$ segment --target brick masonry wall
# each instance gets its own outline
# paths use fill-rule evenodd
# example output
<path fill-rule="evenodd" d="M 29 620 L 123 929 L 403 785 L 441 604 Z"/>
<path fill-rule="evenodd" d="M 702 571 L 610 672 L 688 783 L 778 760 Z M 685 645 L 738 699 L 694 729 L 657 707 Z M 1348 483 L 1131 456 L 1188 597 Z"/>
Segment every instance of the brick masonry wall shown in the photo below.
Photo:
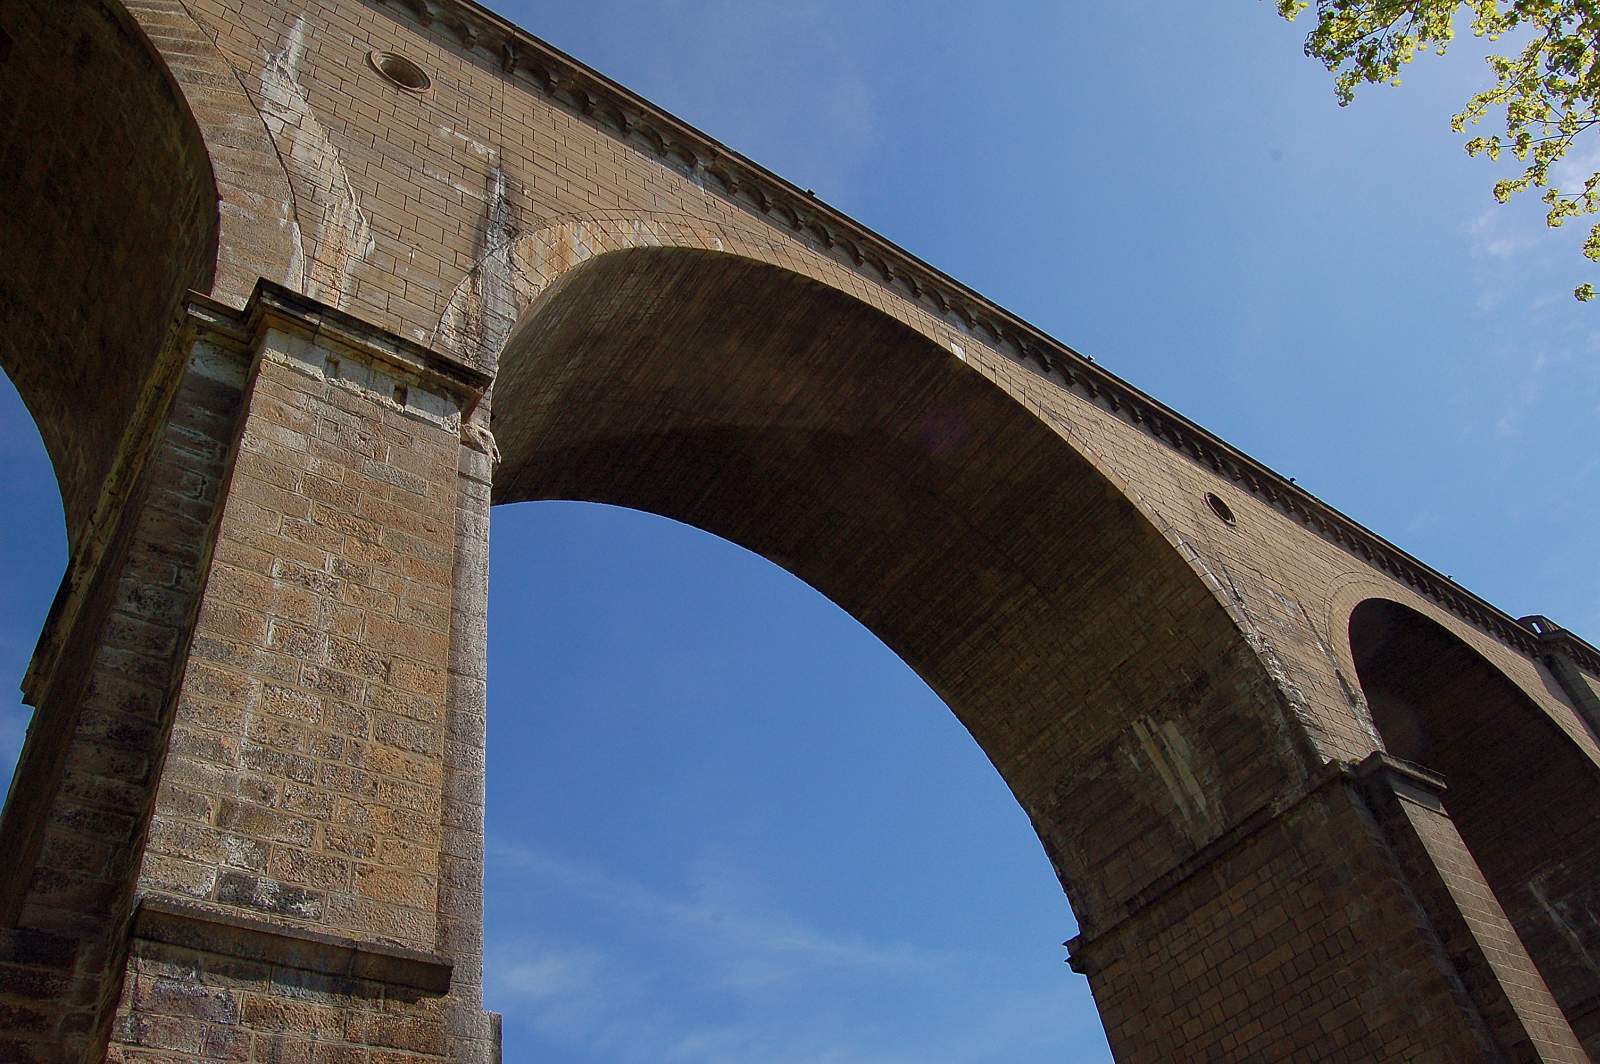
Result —
<path fill-rule="evenodd" d="M 1371 596 L 1392 598 L 1432 615 L 1502 669 L 1593 756 L 1600 757 L 1594 737 L 1549 686 L 1545 667 L 1440 609 L 1386 572 L 1315 534 L 1194 460 L 1017 360 L 994 351 L 984 337 L 931 312 L 900 285 L 843 265 L 843 252 L 773 223 L 534 91 L 526 81 L 507 81 L 495 56 L 464 47 L 442 24 L 419 26 L 401 4 L 340 0 L 198 0 L 190 8 L 274 129 L 283 155 L 316 160 L 316 167 L 286 170 L 300 213 L 295 220 L 308 292 L 403 336 L 458 352 L 489 369 L 510 325 L 495 319 L 497 285 L 521 285 L 521 265 L 505 243 L 535 232 L 562 232 L 555 260 L 580 261 L 589 233 L 614 225 L 732 230 L 838 286 L 896 312 L 945 346 L 960 345 L 969 363 L 1041 415 L 1120 483 L 1216 583 L 1300 697 L 1301 720 L 1327 757 L 1358 759 L 1377 747 L 1353 684 L 1346 621 L 1357 602 Z M 434 80 L 426 94 L 408 94 L 384 82 L 365 62 L 370 49 L 393 50 L 419 61 Z M 1220 495 L 1241 518 L 1236 528 L 1223 527 L 1202 503 L 1206 491 Z"/>
<path fill-rule="evenodd" d="M 487 706 L 487 625 L 490 486 L 496 458 L 488 432 L 489 404 L 486 397 L 468 414 L 461 448 L 456 506 L 456 545 L 444 745 L 445 777 L 442 801 L 438 950 L 454 964 L 445 1015 L 454 1059 L 499 1064 L 498 1017 L 483 1013 L 484 900 L 483 891 Z"/>
<path fill-rule="evenodd" d="M 200 949 L 136 941 L 128 965 L 113 1043 L 104 1059 L 110 1064 L 249 1061 L 264 1064 L 419 1064 L 444 1060 L 448 1045 L 439 997 L 396 988 L 384 982 L 308 972 L 297 968 L 254 963 Z"/>
<path fill-rule="evenodd" d="M 0 1059 L 23 1062 L 81 1059 L 104 1040 L 109 995 L 113 995 L 132 899 L 132 881 L 165 755 L 173 693 L 181 670 L 211 541 L 214 511 L 239 410 L 243 368 L 224 351 L 202 346 L 192 359 L 121 529 L 68 643 L 63 667 L 39 702 L 6 816 L 41 832 L 37 862 L 30 870 L 17 925 L 0 933 Z M 18 849 L 7 858 L 29 871 L 27 853 Z"/>
<path fill-rule="evenodd" d="M 219 216 L 226 235 L 210 285 L 190 285 L 241 307 L 260 278 L 297 285 L 301 278 L 291 224 L 293 195 L 272 142 L 256 109 L 226 58 L 219 52 L 210 33 L 193 19 L 182 0 L 126 0 L 126 7 L 156 47 L 197 122 L 209 162 L 215 199 L 205 205 Z"/>
<path fill-rule="evenodd" d="M 1511 1059 L 1583 1062 L 1587 1060 L 1438 801 L 1432 782 L 1373 760 L 1356 772 L 1331 772 L 1302 802 L 1180 880 L 1138 920 L 1118 926 L 1073 959 L 1087 973 L 1119 1059 L 1420 1060 Z M 1345 848 L 1336 855 L 1316 840 L 1337 837 Z"/>
<path fill-rule="evenodd" d="M 1104 938 L 1078 964 L 1085 967 L 1119 1060 L 1205 1060 L 1449 1061 L 1501 1059 L 1583 1060 L 1570 1040 L 1540 1058 L 1502 1039 L 1474 1017 L 1459 971 L 1447 964 L 1411 883 L 1382 840 L 1378 822 L 1352 777 L 1335 772 L 1291 810 L 1181 883 L 1153 906 L 1147 921 L 1131 922 Z M 1337 851 L 1317 840 L 1340 839 Z"/>
<path fill-rule="evenodd" d="M 145 888 L 265 913 L 294 926 L 331 928 L 428 951 L 435 945 L 444 780 L 443 749 L 453 574 L 459 415 L 447 400 L 296 336 L 272 332 L 254 371 L 245 422 L 172 736 L 172 751 L 142 872 Z"/>
<path fill-rule="evenodd" d="M 1521 693 L 1488 664 L 1441 629 L 1403 607 L 1367 602 L 1354 614 L 1353 637 L 1359 678 L 1376 722 L 1392 755 L 1427 766 L 1450 783 L 1441 800 L 1453 830 L 1457 830 L 1527 951 L 1536 958 L 1541 976 L 1591 1053 L 1600 1052 L 1600 969 L 1593 960 L 1600 949 L 1600 927 L 1583 915 L 1600 911 L 1600 885 L 1592 872 L 1600 861 L 1600 823 L 1590 803 L 1600 788 L 1600 773 L 1549 722 L 1536 720 L 1512 733 L 1504 724 L 1524 711 Z"/>
<path fill-rule="evenodd" d="M 1029 409 L 1081 458 L 1163 538 L 1186 569 L 1183 582 L 1238 628 L 1230 637 L 1250 651 L 1226 659 L 1256 725 L 1288 719 L 1286 758 L 1237 767 L 1252 786 L 1199 796 L 1229 814 L 1103 873 L 1102 925 L 1155 942 L 1141 963 L 1186 964 L 1195 946 L 1185 927 L 1244 954 L 1273 939 L 1277 927 L 1222 930 L 1225 911 L 1177 888 L 1117 907 L 1166 863 L 1180 872 L 1239 827 L 1247 806 L 1285 807 L 1322 760 L 1356 760 L 1380 746 L 1355 678 L 1347 634 L 1350 611 L 1366 597 L 1394 598 L 1436 619 L 1503 672 L 1592 762 L 1596 741 L 1534 659 L 1511 650 L 1082 393 L 1023 364 L 886 274 L 872 278 L 839 249 L 771 221 L 502 73 L 496 57 L 391 6 L 355 0 L 192 0 L 186 7 L 153 0 L 132 5 L 194 102 L 223 194 L 216 294 L 239 305 L 251 274 L 265 273 L 408 340 L 425 342 L 491 372 L 518 316 L 550 287 L 600 252 L 655 243 L 740 253 L 818 280 L 905 324 Z M 229 914 L 461 959 L 463 980 L 446 998 L 408 998 L 425 1030 L 406 1053 L 493 1043 L 477 1010 L 482 768 L 481 611 L 490 441 L 462 448 L 450 409 L 416 379 L 375 373 L 369 360 L 283 334 L 254 368 L 246 418 L 142 870 L 144 889 Z M 120 1003 L 119 1052 L 158 1058 L 286 1053 L 359 1058 L 380 1039 L 358 1023 L 323 1030 L 313 1015 L 276 1046 L 243 1021 L 246 1003 L 292 997 L 293 980 L 259 959 L 243 966 L 191 945 L 157 949 L 139 938 Z M 1326 836 L 1288 826 L 1247 837 L 1297 839 L 1274 859 L 1332 900 L 1326 922 L 1311 921 L 1317 899 L 1283 900 L 1286 922 L 1306 921 L 1289 952 L 1331 951 L 1319 971 L 1342 971 L 1366 948 L 1334 925 L 1363 926 L 1365 894 L 1342 891 L 1352 877 L 1389 875 L 1384 842 L 1373 832 Z M 1374 923 L 1410 976 L 1439 962 L 1437 933 L 1420 929 L 1414 907 Z M 434 76 L 429 93 L 402 93 L 366 65 L 373 47 L 409 54 Z M 329 1007 L 360 1016 L 389 990 L 345 984 L 318 988 Z M 1136 980 L 1099 961 L 1095 993 L 1116 1002 L 1120 987 L 1165 985 L 1145 968 Z M 208 1034 L 181 1033 L 180 973 L 210 988 L 190 995 Z M 70 898 L 46 881 L 34 893 L 64 914 L 99 911 L 91 894 Z M 203 566 L 182 594 L 163 599 L 181 643 Z M 1138 1057 L 1140 1017 L 1124 1001 L 1113 1038 Z M 126 740 L 158 764 L 165 734 L 156 700 L 156 725 Z M 133 816 L 112 829 L 127 869 L 141 822 Z M 1160 1045 L 1211 1015 L 1161 1019 Z M 1228 501 L 1239 521 L 1224 526 L 1203 503 L 1208 490 Z M 1318 981 L 1301 971 L 1276 1010 Z M 1416 984 L 1418 998 L 1445 1008 L 1439 987 Z M 1161 918 L 1161 905 L 1189 906 L 1192 917 Z M 1264 1019 L 1252 1045 L 1271 1045 Z"/>
<path fill-rule="evenodd" d="M 1405 873 L 1405 880 L 1418 902 L 1497 1043 L 1515 1058 L 1582 1063 L 1588 1059 L 1447 813 L 1436 791 L 1416 780 L 1403 777 L 1383 780 L 1371 802 Z"/>
<path fill-rule="evenodd" d="M 112 1038 L 112 1059 L 345 1060 L 487 1059 L 495 1040 L 481 1009 L 481 862 L 463 833 L 481 847 L 481 787 L 444 763 L 444 745 L 473 723 L 449 689 L 483 676 L 471 650 L 452 655 L 451 624 L 482 615 L 482 597 L 457 596 L 457 585 L 483 566 L 457 566 L 458 556 L 483 558 L 487 522 L 458 526 L 457 514 L 471 515 L 485 491 L 460 473 L 483 470 L 463 457 L 458 396 L 324 338 L 268 329 L 251 372 L 243 421 L 140 878 L 145 907 L 166 896 L 179 906 L 178 927 L 222 920 L 217 935 L 136 933 Z M 306 960 L 329 949 L 369 965 L 389 944 L 433 972 L 436 948 L 461 959 L 461 979 L 420 989 L 394 979 L 352 978 L 345 962 L 317 965 Z M 267 928 L 251 937 L 228 921 Z M 475 747 L 481 765 L 481 708 Z"/>

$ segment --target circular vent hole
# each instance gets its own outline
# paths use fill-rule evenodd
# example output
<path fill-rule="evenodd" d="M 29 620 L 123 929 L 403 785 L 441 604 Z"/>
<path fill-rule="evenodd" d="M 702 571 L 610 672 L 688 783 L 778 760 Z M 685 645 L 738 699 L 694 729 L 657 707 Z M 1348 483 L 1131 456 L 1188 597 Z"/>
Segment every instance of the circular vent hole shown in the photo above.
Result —
<path fill-rule="evenodd" d="M 1236 525 L 1236 519 L 1232 510 L 1221 498 L 1214 494 L 1208 492 L 1204 497 L 1208 506 L 1215 516 L 1224 523 L 1231 527 Z"/>
<path fill-rule="evenodd" d="M 372 68 L 387 80 L 406 91 L 420 93 L 425 91 L 431 86 L 431 80 L 425 71 L 413 61 L 396 53 L 375 50 L 368 53 L 368 61 Z"/>

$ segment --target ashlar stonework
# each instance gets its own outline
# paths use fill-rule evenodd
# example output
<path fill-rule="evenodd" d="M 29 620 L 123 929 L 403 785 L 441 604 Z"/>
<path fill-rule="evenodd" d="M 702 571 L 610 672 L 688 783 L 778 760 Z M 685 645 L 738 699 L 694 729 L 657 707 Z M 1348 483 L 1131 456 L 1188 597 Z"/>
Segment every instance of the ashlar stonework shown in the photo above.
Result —
<path fill-rule="evenodd" d="M 65 499 L 72 559 L 23 686 L 36 714 L 0 826 L 0 1061 L 488 1062 L 499 1058 L 497 1022 L 482 1003 L 482 860 L 488 513 L 494 502 L 593 499 L 667 515 L 745 545 L 808 581 L 875 632 L 935 689 L 993 762 L 1030 818 L 1079 919 L 1071 962 L 1088 979 L 1119 1060 L 1581 1060 L 1600 1057 L 1600 652 L 1543 618 L 1511 618 L 1161 404 L 803 192 L 467 0 L 0 0 L 0 356 L 41 430 Z"/>

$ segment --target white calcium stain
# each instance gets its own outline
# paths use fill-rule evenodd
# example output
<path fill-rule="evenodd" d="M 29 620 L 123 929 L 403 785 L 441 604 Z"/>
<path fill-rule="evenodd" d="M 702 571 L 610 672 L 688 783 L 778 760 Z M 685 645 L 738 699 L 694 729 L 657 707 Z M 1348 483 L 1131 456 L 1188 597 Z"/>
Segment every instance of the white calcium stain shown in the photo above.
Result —
<path fill-rule="evenodd" d="M 503 348 L 519 315 L 519 303 L 512 250 L 516 237 L 514 211 L 509 199 L 506 174 L 503 168 L 496 164 L 490 176 L 489 208 L 486 220 L 479 267 L 473 285 L 476 302 L 475 315 L 479 323 L 478 332 L 486 349 L 497 352 Z"/>
<path fill-rule="evenodd" d="M 304 252 L 301 225 L 294 226 L 298 254 L 302 261 L 302 291 L 340 308 L 348 304 L 354 293 L 354 271 L 376 249 L 371 229 L 334 144 L 313 111 L 298 74 L 305 55 L 306 19 L 297 16 L 281 51 L 268 56 L 261 75 L 262 116 L 283 157 L 303 207 L 301 221 L 311 229 L 312 249 L 308 257 Z"/>
<path fill-rule="evenodd" d="M 493 146 L 483 143 L 463 133 L 444 125 L 436 126 L 436 131 L 439 136 L 460 142 L 476 155 L 492 163 L 498 163 L 499 153 Z"/>
<path fill-rule="evenodd" d="M 1528 883 L 1527 888 L 1544 910 L 1551 922 L 1567 940 L 1573 951 L 1591 972 L 1600 973 L 1600 961 L 1590 954 L 1585 945 L 1583 929 L 1579 923 L 1575 923 L 1566 903 L 1552 903 L 1547 895 L 1542 881 L 1536 880 Z M 1594 913 L 1586 912 L 1584 922 L 1592 926 L 1596 921 Z"/>
<path fill-rule="evenodd" d="M 1131 730 L 1181 814 L 1192 838 L 1200 840 L 1214 827 L 1218 816 L 1213 802 L 1193 770 L 1193 752 L 1187 740 L 1173 722 L 1155 722 L 1148 718 L 1140 718 L 1132 721 Z"/>

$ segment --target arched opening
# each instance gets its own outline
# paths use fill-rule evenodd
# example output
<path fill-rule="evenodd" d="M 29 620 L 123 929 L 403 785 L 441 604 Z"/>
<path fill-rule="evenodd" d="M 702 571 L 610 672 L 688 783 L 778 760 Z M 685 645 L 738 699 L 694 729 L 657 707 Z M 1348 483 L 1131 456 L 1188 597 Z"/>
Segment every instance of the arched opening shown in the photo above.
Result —
<path fill-rule="evenodd" d="M 1431 619 L 1397 603 L 1374 599 L 1361 603 L 1351 614 L 1349 632 L 1357 678 L 1388 752 L 1440 774 L 1447 785 L 1444 803 L 1462 838 L 1574 1030 L 1590 1054 L 1600 1057 L 1600 876 L 1600 824 L 1593 807 L 1600 771 L 1520 689 L 1486 660 Z"/>
<path fill-rule="evenodd" d="M 0 495 L 7 503 L 0 515 L 0 559 L 4 560 L 7 576 L 0 584 L 0 679 L 6 686 L 0 693 L 0 795 L 8 792 L 32 712 L 20 699 L 20 684 L 65 562 L 66 546 L 59 490 L 38 431 L 9 380 L 0 373 Z"/>
<path fill-rule="evenodd" d="M 1071 917 L 1024 815 L 949 712 L 896 656 L 812 589 L 735 545 L 653 515 L 590 504 L 540 503 L 496 509 L 493 535 L 497 560 L 491 593 L 486 922 L 488 1007 L 502 1013 L 505 1059 L 619 1060 L 1110 1060 L 1087 985 L 1061 962 Z"/>
<path fill-rule="evenodd" d="M 28 565 L 60 583 L 41 639 L 35 629 L 26 639 L 28 653 L 41 646 L 25 697 L 37 712 L 0 818 L 0 851 L 7 854 L 14 872 L 0 881 L 0 926 L 16 920 L 63 771 L 100 622 L 77 623 L 111 594 L 100 563 L 112 546 L 137 473 L 182 368 L 169 343 L 185 293 L 210 288 L 217 248 L 218 200 L 210 161 L 194 117 L 153 45 L 118 0 L 90 0 L 66 5 L 7 5 L 1 15 L 10 44 L 0 68 L 0 244 L 0 365 L 39 433 L 52 468 L 61 506 L 68 543 L 66 572 L 33 558 Z"/>
<path fill-rule="evenodd" d="M 58 478 L 70 540 L 80 546 L 127 430 L 142 405 L 163 340 L 185 291 L 209 289 L 217 243 L 217 198 L 208 156 L 193 118 L 152 47 L 119 3 L 105 0 L 61 5 L 7 5 L 4 30 L 12 42 L 0 69 L 0 190 L 0 230 L 4 235 L 4 255 L 0 257 L 0 362 L 37 423 Z"/>
<path fill-rule="evenodd" d="M 843 292 L 774 265 L 719 252 L 650 246 L 600 254 L 563 273 L 533 302 L 503 353 L 493 395 L 493 432 L 504 459 L 494 481 L 496 503 L 549 499 L 603 502 L 669 517 L 745 547 L 799 577 L 873 633 L 927 684 L 975 740 L 1031 820 L 1087 938 L 1137 909 L 1137 893 L 1304 772 L 1274 685 L 1199 575 L 1113 482 L 1033 413 L 931 339 Z"/>

